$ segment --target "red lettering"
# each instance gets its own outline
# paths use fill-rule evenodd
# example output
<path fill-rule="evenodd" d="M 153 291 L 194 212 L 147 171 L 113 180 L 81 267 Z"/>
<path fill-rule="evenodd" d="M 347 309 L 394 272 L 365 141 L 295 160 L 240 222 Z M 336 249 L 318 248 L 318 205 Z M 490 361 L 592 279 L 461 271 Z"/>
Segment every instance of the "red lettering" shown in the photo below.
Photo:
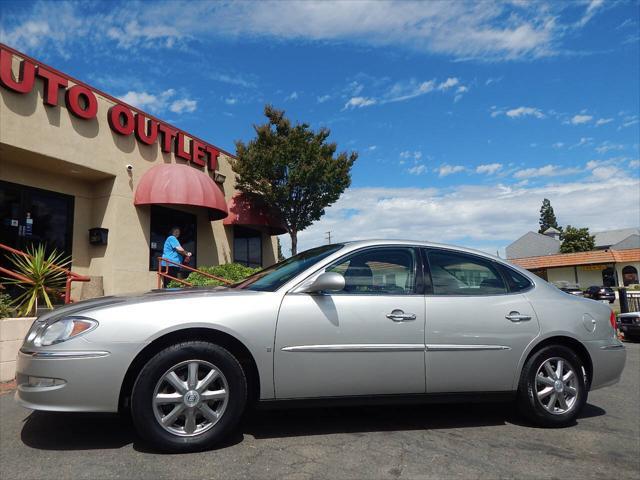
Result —
<path fill-rule="evenodd" d="M 24 94 L 30 92 L 33 87 L 35 79 L 35 67 L 33 63 L 24 60 L 20 63 L 18 79 L 13 78 L 12 63 L 13 55 L 8 51 L 0 48 L 0 83 L 7 88 L 16 92 Z"/>
<path fill-rule="evenodd" d="M 37 75 L 43 78 L 45 86 L 44 97 L 44 103 L 51 106 L 58 106 L 58 93 L 60 88 L 66 88 L 68 85 L 68 80 L 50 71 L 45 69 L 41 66 L 38 66 L 37 71 Z"/>
<path fill-rule="evenodd" d="M 71 113 L 80 118 L 85 119 L 93 119 L 97 114 L 97 100 L 94 94 L 87 88 L 81 85 L 74 85 L 66 91 L 66 104 Z M 84 98 L 84 106 L 80 103 L 80 98 Z"/>
<path fill-rule="evenodd" d="M 130 109 L 121 104 L 117 104 L 109 108 L 107 117 L 111 129 L 115 132 L 121 135 L 127 136 L 133 133 L 135 127 L 133 115 Z"/>
<path fill-rule="evenodd" d="M 185 136 L 183 132 L 178 132 L 176 142 L 176 156 L 177 156 L 188 161 L 192 158 L 191 157 L 185 148 Z"/>
<path fill-rule="evenodd" d="M 214 171 L 217 169 L 218 163 L 219 151 L 215 148 L 211 146 L 207 145 L 205 149 L 208 154 L 209 158 L 209 168 L 208 166 L 209 171 Z"/>
<path fill-rule="evenodd" d="M 135 124 L 135 134 L 137 139 L 141 142 L 145 144 L 149 145 L 153 144 L 156 140 L 158 135 L 158 123 L 150 119 L 147 125 L 147 118 L 143 115 L 138 112 L 135 116 L 136 121 Z"/>
<path fill-rule="evenodd" d="M 161 146 L 162 151 L 169 153 L 171 152 L 171 146 L 173 142 L 173 138 L 176 136 L 177 130 L 172 128 L 165 124 L 159 122 L 158 126 L 158 130 L 162 133 L 163 139 Z"/>
<path fill-rule="evenodd" d="M 191 161 L 197 165 L 204 167 L 206 164 L 206 153 L 204 149 L 204 145 L 200 142 L 192 138 L 191 147 Z"/>

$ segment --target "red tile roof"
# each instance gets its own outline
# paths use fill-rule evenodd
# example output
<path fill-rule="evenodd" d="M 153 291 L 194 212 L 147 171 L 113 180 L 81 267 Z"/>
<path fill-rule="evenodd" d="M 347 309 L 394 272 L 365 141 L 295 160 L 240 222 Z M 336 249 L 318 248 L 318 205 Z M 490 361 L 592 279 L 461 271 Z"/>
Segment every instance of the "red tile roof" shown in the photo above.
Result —
<path fill-rule="evenodd" d="M 581 265 L 611 263 L 628 262 L 636 262 L 640 261 L 640 248 L 635 249 L 621 250 L 613 251 L 607 250 L 583 252 L 532 257 L 513 259 L 508 260 L 512 263 L 528 270 L 533 270 L 543 268 L 548 268 Z"/>

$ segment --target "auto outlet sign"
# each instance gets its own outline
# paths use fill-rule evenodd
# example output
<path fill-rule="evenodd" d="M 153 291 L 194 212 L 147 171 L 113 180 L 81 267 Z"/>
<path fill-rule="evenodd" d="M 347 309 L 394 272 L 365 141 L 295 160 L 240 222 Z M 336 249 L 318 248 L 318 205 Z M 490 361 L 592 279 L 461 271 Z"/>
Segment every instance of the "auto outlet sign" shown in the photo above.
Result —
<path fill-rule="evenodd" d="M 107 110 L 107 118 L 110 129 L 118 135 L 127 136 L 134 135 L 139 143 L 151 145 L 157 142 L 163 152 L 170 153 L 174 151 L 176 156 L 201 167 L 207 166 L 210 171 L 216 170 L 220 152 L 216 147 L 192 137 L 188 137 L 185 133 L 134 108 L 114 98 L 100 92 L 101 95 L 116 103 Z M 21 61 L 17 79 L 12 70 L 13 52 L 5 47 L 0 45 L 0 84 L 6 89 L 19 94 L 29 94 L 33 89 L 38 78 L 43 82 L 43 103 L 49 107 L 58 107 L 59 93 L 64 91 L 64 102 L 69 112 L 79 119 L 90 121 L 98 116 L 98 103 L 95 91 L 85 85 L 74 80 L 70 84 L 69 77 L 26 58 Z"/>

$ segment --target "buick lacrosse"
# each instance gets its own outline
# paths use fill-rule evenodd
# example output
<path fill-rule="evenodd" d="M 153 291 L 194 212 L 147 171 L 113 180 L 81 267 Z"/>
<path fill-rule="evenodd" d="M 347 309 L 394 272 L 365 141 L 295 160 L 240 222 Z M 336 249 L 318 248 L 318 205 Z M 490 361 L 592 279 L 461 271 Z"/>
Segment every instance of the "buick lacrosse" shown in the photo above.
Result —
<path fill-rule="evenodd" d="M 313 248 L 262 271 L 231 287 L 156 291 L 136 296 L 106 297 L 65 306 L 36 319 L 18 356 L 16 400 L 29 409 L 68 412 L 129 412 L 139 434 L 160 450 L 187 451 L 212 447 L 234 428 L 248 405 L 296 405 L 310 401 L 335 403 L 476 400 L 481 398 L 512 399 L 531 422 L 552 428 L 571 424 L 586 403 L 588 391 L 617 383 L 625 363 L 626 351 L 615 335 L 615 318 L 608 305 L 567 294 L 536 276 L 501 259 L 468 249 L 412 241 L 361 241 Z"/>

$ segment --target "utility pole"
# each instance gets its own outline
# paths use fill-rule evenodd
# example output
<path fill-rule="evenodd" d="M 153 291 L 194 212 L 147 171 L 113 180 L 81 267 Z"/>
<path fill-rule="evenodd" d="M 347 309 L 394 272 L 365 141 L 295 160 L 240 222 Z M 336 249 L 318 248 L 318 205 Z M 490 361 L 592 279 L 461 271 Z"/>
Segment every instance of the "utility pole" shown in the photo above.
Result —
<path fill-rule="evenodd" d="M 331 244 L 331 231 L 325 232 L 326 234 L 326 239 L 328 240 L 328 244 Z"/>

